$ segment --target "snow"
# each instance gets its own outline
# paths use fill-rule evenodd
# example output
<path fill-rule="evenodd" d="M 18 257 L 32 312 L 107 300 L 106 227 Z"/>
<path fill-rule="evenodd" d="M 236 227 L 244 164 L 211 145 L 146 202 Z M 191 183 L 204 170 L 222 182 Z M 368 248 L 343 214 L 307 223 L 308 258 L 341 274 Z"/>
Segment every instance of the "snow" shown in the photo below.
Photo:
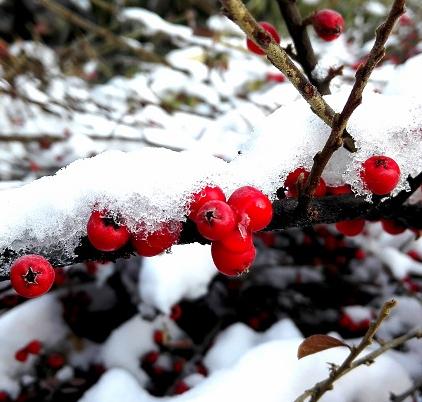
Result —
<path fill-rule="evenodd" d="M 171 320 L 164 316 L 160 316 L 151 322 L 144 320 L 140 316 L 137 315 L 114 330 L 102 347 L 101 357 L 104 363 L 107 368 L 123 368 L 130 372 L 137 380 L 140 384 L 145 385 L 148 379 L 147 375 L 140 367 L 140 359 L 145 354 L 158 349 L 153 340 L 153 334 L 155 330 L 166 330 L 172 338 L 176 338 L 180 337 L 182 333 Z"/>
<path fill-rule="evenodd" d="M 6 391 L 12 395 L 16 395 L 20 387 L 18 383 L 17 374 L 25 372 L 32 364 L 34 358 L 30 356 L 27 362 L 23 363 L 16 361 L 14 357 L 16 351 L 35 339 L 42 342 L 44 348 L 54 347 L 65 338 L 69 330 L 62 319 L 62 313 L 57 294 L 51 293 L 38 298 L 24 303 L 1 315 L 0 324 L 0 339 L 2 339 L 0 346 L 0 389 Z"/>
<path fill-rule="evenodd" d="M 340 363 L 349 352 L 344 348 L 335 348 L 298 360 L 296 354 L 300 339 L 285 339 L 262 344 L 251 349 L 229 368 L 219 370 L 184 394 L 173 398 L 164 398 L 164 400 L 173 399 L 182 402 L 205 402 L 219 400 L 241 400 L 246 402 L 260 400 L 268 402 L 291 401 L 305 390 L 328 375 L 327 362 Z M 411 385 L 410 379 L 398 363 L 386 356 L 381 356 L 374 365 L 355 369 L 336 383 L 334 390 L 327 393 L 321 400 L 325 402 L 368 402 L 385 402 L 389 397 L 390 392 L 400 393 Z M 131 402 L 152 402 L 158 399 L 147 394 L 128 372 L 116 368 L 107 372 L 98 383 L 81 398 L 79 402 L 91 402 L 100 400 L 104 402 L 113 401 L 118 397 Z M 378 384 L 385 384 L 381 388 Z"/>
<path fill-rule="evenodd" d="M 173 220 L 184 221 L 189 199 L 193 193 L 199 190 L 206 184 L 218 184 L 229 194 L 235 189 L 243 185 L 254 185 L 272 198 L 289 173 L 298 166 L 311 167 L 313 155 L 320 149 L 331 131 L 311 111 L 302 99 L 278 110 L 257 124 L 252 137 L 244 144 L 242 154 L 230 163 L 226 163 L 195 148 L 190 151 L 176 152 L 165 149 L 147 148 L 128 153 L 109 151 L 95 157 L 77 161 L 50 177 L 46 177 L 17 189 L 3 190 L 0 202 L 0 250 L 9 247 L 13 249 L 50 247 L 63 248 L 63 255 L 69 255 L 85 233 L 86 222 L 93 207 L 106 208 L 116 214 L 120 214 L 132 230 L 142 221 L 149 230 L 156 228 L 158 223 Z M 350 119 L 349 131 L 355 139 L 358 151 L 353 155 L 342 149 L 333 156 L 323 176 L 329 184 L 349 183 L 357 194 L 369 194 L 363 189 L 359 176 L 360 164 L 373 154 L 384 154 L 394 158 L 401 167 L 402 175 L 394 194 L 406 187 L 406 176 L 414 176 L 422 170 L 422 144 L 419 140 L 420 118 L 422 110 L 422 104 L 415 99 L 366 93 L 363 102 Z M 338 110 L 343 103 L 346 95 L 342 92 L 326 98 Z M 374 118 L 381 107 L 384 118 Z"/>
<path fill-rule="evenodd" d="M 169 314 L 173 305 L 183 299 L 196 299 L 206 294 L 209 283 L 216 273 L 215 266 L 212 260 L 209 245 L 191 244 L 186 245 L 177 245 L 173 247 L 171 253 L 165 254 L 150 258 L 144 260 L 140 271 L 139 284 L 139 292 L 143 302 L 155 307 L 165 314 Z"/>

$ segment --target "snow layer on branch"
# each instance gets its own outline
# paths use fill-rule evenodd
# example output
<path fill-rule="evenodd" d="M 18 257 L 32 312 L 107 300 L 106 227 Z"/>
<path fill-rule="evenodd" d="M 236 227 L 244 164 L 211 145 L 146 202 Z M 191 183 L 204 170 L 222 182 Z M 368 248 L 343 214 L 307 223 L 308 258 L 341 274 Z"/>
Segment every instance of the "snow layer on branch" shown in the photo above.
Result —
<path fill-rule="evenodd" d="M 243 185 L 254 185 L 273 198 L 277 189 L 282 185 L 287 175 L 298 166 L 311 167 L 314 155 L 322 146 L 330 132 L 329 128 L 314 115 L 302 99 L 278 110 L 259 124 L 250 140 L 245 144 L 241 155 L 230 163 L 200 152 L 196 149 L 179 153 L 165 149 L 146 148 L 133 152 L 110 151 L 93 158 L 76 161 L 53 176 L 43 178 L 20 188 L 2 191 L 0 199 L 0 251 L 8 247 L 18 250 L 23 248 L 56 249 L 58 254 L 70 255 L 82 236 L 86 235 L 86 223 L 93 208 L 106 208 L 125 221 L 132 230 L 142 221 L 148 230 L 153 230 L 162 222 L 171 220 L 184 221 L 191 195 L 207 184 L 219 184 L 229 195 L 236 188 Z M 361 106 L 356 111 L 350 120 L 349 131 L 355 139 L 359 151 L 353 155 L 342 149 L 337 152 L 329 163 L 324 177 L 329 184 L 349 183 L 358 194 L 365 194 L 358 174 L 361 163 L 373 154 L 383 154 L 394 158 L 402 169 L 401 180 L 394 193 L 406 187 L 406 176 L 414 176 L 422 170 L 422 143 L 420 139 L 422 123 L 422 105 L 411 99 L 367 93 Z M 339 111 L 345 100 L 345 93 L 328 96 L 328 100 Z"/>

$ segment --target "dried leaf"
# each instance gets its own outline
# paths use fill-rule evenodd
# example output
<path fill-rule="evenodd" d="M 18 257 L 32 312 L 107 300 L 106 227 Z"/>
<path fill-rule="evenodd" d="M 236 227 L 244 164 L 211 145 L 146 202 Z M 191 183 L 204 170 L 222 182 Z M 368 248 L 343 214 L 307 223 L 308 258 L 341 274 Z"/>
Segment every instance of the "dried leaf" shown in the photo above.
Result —
<path fill-rule="evenodd" d="M 343 346 L 350 348 L 349 346 L 340 340 L 330 336 L 326 335 L 312 335 L 304 340 L 299 346 L 298 351 L 298 360 L 309 355 L 328 349 L 336 347 Z"/>

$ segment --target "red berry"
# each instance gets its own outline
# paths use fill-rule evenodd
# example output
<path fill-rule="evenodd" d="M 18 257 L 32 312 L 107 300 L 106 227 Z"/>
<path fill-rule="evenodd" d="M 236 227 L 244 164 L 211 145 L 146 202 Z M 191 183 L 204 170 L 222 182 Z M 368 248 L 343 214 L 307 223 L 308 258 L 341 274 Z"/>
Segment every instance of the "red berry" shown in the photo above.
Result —
<path fill-rule="evenodd" d="M 240 274 L 244 272 L 250 267 L 254 260 L 256 255 L 256 251 L 254 247 L 252 247 L 246 251 L 242 253 L 234 253 L 229 251 L 219 242 L 213 242 L 211 246 L 211 252 L 213 260 L 218 270 L 222 273 L 229 276 L 234 276 Z"/>
<path fill-rule="evenodd" d="M 4 391 L 0 391 L 0 402 L 9 402 L 11 400 L 9 395 L 8 393 Z"/>
<path fill-rule="evenodd" d="M 193 195 L 193 199 L 190 205 L 189 209 L 190 211 L 188 217 L 193 220 L 195 219 L 196 215 L 199 210 L 205 203 L 209 201 L 214 200 L 227 201 L 224 193 L 220 187 L 214 187 L 208 186 L 199 192 Z"/>
<path fill-rule="evenodd" d="M 117 224 L 114 219 L 109 216 L 107 211 L 93 211 L 87 225 L 87 232 L 88 238 L 92 245 L 98 250 L 107 252 L 114 251 L 122 247 L 128 242 L 130 235 L 126 226 Z"/>
<path fill-rule="evenodd" d="M 180 374 L 184 368 L 186 363 L 184 359 L 177 359 L 173 364 L 173 372 Z"/>
<path fill-rule="evenodd" d="M 273 82 L 281 83 L 285 82 L 286 79 L 283 74 L 279 73 L 274 73 L 268 72 L 266 76 L 266 80 L 270 82 L 272 81 Z"/>
<path fill-rule="evenodd" d="M 40 352 L 42 347 L 42 343 L 38 340 L 34 340 L 27 344 L 27 345 L 25 348 L 27 352 L 34 355 L 38 355 Z"/>
<path fill-rule="evenodd" d="M 180 305 L 178 304 L 177 304 L 173 306 L 171 310 L 170 317 L 173 321 L 177 321 L 181 318 L 182 314 L 182 309 Z"/>
<path fill-rule="evenodd" d="M 181 394 L 182 394 L 189 390 L 190 388 L 186 383 L 182 381 L 179 381 L 175 384 L 174 389 L 174 394 L 178 395 Z"/>
<path fill-rule="evenodd" d="M 268 197 L 259 190 L 250 186 L 245 186 L 239 188 L 233 192 L 227 203 L 231 206 L 238 216 L 240 224 L 247 230 L 254 232 L 264 229 L 271 221 L 273 213 L 272 204 Z"/>
<path fill-rule="evenodd" d="M 236 253 L 240 253 L 244 252 L 253 247 L 253 241 L 252 232 L 246 231 L 242 225 L 236 225 L 238 226 L 220 241 L 221 245 L 229 251 Z"/>
<path fill-rule="evenodd" d="M 132 234 L 131 243 L 138 254 L 145 257 L 149 257 L 157 255 L 168 249 L 178 241 L 182 230 L 182 223 L 175 221 L 163 223 L 156 231 L 148 233 L 142 230 Z"/>
<path fill-rule="evenodd" d="M 195 218 L 195 223 L 200 234 L 207 239 L 212 240 L 220 240 L 233 230 L 236 226 L 235 215 L 231 207 L 226 202 L 217 200 L 212 200 L 204 204 L 199 210 Z"/>
<path fill-rule="evenodd" d="M 392 235 L 397 235 L 403 233 L 406 229 L 406 228 L 399 225 L 393 221 L 389 220 L 381 220 L 382 228 L 383 226 L 384 231 Z"/>
<path fill-rule="evenodd" d="M 153 334 L 153 339 L 156 344 L 161 345 L 164 343 L 165 335 L 163 331 L 159 330 L 155 330 Z"/>
<path fill-rule="evenodd" d="M 19 295 L 28 298 L 32 298 L 40 296 L 46 293 L 53 285 L 55 277 L 55 271 L 51 264 L 43 257 L 39 255 L 26 255 L 17 259 L 12 265 L 10 271 L 10 278 L 12 286 Z"/>
<path fill-rule="evenodd" d="M 336 223 L 336 229 L 341 233 L 346 236 L 355 236 L 361 233 L 365 225 L 365 220 L 357 219 L 356 220 L 352 220 L 342 221 Z"/>
<path fill-rule="evenodd" d="M 361 177 L 366 188 L 374 194 L 379 195 L 385 195 L 391 192 L 395 188 L 399 181 L 400 177 L 400 169 L 397 163 L 392 159 L 386 156 L 372 156 L 364 162 L 362 166 Z"/>
<path fill-rule="evenodd" d="M 154 351 L 152 351 L 144 355 L 143 360 L 142 358 L 143 363 L 151 364 L 151 365 L 156 363 L 159 357 L 160 356 L 158 352 Z"/>
<path fill-rule="evenodd" d="M 334 187 L 328 186 L 327 185 L 326 190 L 328 195 L 338 195 L 351 194 L 352 192 L 350 185 L 346 184 L 344 185 Z"/>
<path fill-rule="evenodd" d="M 54 283 L 56 286 L 60 286 L 64 284 L 66 281 L 67 275 L 66 277 L 66 272 L 61 268 L 56 268 L 55 271 L 55 278 Z"/>
<path fill-rule="evenodd" d="M 270 34 L 276 43 L 280 43 L 280 38 L 279 34 L 276 29 L 273 25 L 267 22 L 260 22 L 259 25 L 266 31 Z M 264 55 L 266 51 L 263 51 L 259 45 L 255 44 L 256 43 L 248 38 L 247 41 L 247 46 L 248 50 L 258 55 Z"/>
<path fill-rule="evenodd" d="M 361 261 L 359 260 L 364 260 L 366 257 L 366 252 L 361 249 L 357 249 L 355 252 L 355 259 Z"/>
<path fill-rule="evenodd" d="M 28 358 L 28 351 L 24 348 L 19 350 L 15 353 L 15 359 L 20 362 L 25 362 Z"/>
<path fill-rule="evenodd" d="M 315 31 L 319 37 L 326 41 L 332 41 L 338 38 L 344 30 L 345 24 L 342 15 L 335 11 L 330 9 L 324 9 L 315 13 L 313 17 L 312 22 Z"/>
<path fill-rule="evenodd" d="M 286 179 L 284 185 L 288 190 L 288 196 L 293 197 L 298 197 L 299 193 L 299 183 L 304 185 L 310 173 L 302 167 L 299 167 L 289 174 Z M 322 177 L 319 181 L 314 194 L 315 197 L 323 197 L 326 193 L 326 184 Z"/>
<path fill-rule="evenodd" d="M 65 359 L 63 355 L 59 353 L 51 353 L 47 358 L 47 365 L 51 368 L 57 370 L 63 367 L 65 363 Z"/>

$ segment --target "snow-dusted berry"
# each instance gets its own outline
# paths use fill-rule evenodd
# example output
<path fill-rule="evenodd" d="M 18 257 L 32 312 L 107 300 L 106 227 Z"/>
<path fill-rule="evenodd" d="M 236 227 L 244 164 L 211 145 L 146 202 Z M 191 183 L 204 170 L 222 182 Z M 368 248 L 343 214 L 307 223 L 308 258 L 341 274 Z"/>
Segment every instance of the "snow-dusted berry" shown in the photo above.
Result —
<path fill-rule="evenodd" d="M 326 41 L 332 41 L 338 38 L 343 31 L 345 26 L 344 19 L 341 14 L 333 10 L 329 9 L 324 9 L 315 13 L 312 19 L 312 23 L 315 31 L 320 38 Z"/>
<path fill-rule="evenodd" d="M 122 247 L 128 242 L 130 235 L 126 226 L 121 224 L 117 224 L 114 219 L 110 217 L 108 211 L 93 211 L 87 225 L 87 232 L 88 238 L 92 245 L 98 250 L 107 252 L 114 251 Z"/>
<path fill-rule="evenodd" d="M 272 204 L 268 197 L 259 190 L 251 186 L 244 186 L 234 191 L 227 202 L 233 209 L 237 215 L 240 223 L 247 230 L 254 232 L 264 229 L 271 221 L 273 213 Z"/>
<path fill-rule="evenodd" d="M 190 387 L 183 381 L 179 381 L 175 384 L 174 389 L 174 393 L 175 395 L 179 395 L 184 393 L 190 389 Z"/>
<path fill-rule="evenodd" d="M 300 187 L 304 185 L 310 173 L 304 167 L 299 167 L 289 174 L 286 179 L 284 183 L 284 187 L 288 189 L 287 195 L 290 197 L 299 197 L 299 191 Z M 321 177 L 320 179 L 314 193 L 314 197 L 323 197 L 326 193 L 326 183 Z"/>
<path fill-rule="evenodd" d="M 259 25 L 266 31 L 270 34 L 276 43 L 280 43 L 280 36 L 276 28 L 271 24 L 267 22 L 260 22 Z M 265 53 L 260 46 L 255 43 L 255 42 L 248 38 L 246 43 L 247 45 L 248 50 L 258 55 L 264 55 Z"/>
<path fill-rule="evenodd" d="M 225 195 L 223 191 L 220 187 L 216 186 L 207 186 L 199 192 L 193 195 L 193 199 L 189 207 L 189 218 L 193 220 L 195 219 L 196 215 L 199 210 L 205 203 L 209 201 L 214 200 L 226 201 Z"/>
<path fill-rule="evenodd" d="M 361 176 L 363 183 L 368 190 L 374 194 L 379 195 L 385 195 L 391 192 L 398 184 L 400 177 L 400 168 L 396 162 L 393 159 L 386 156 L 372 156 L 363 163 L 362 167 Z"/>
<path fill-rule="evenodd" d="M 55 273 L 54 269 L 47 259 L 39 255 L 26 255 L 17 259 L 12 265 L 10 271 L 10 276 L 11 284 L 15 291 L 20 295 L 27 298 L 32 298 L 40 296 L 46 293 L 53 285 L 55 277 Z"/>
<path fill-rule="evenodd" d="M 341 233 L 346 236 L 355 236 L 359 234 L 363 231 L 365 224 L 365 220 L 359 219 L 355 219 L 357 220 L 350 220 L 337 222 L 335 226 L 337 230 Z"/>
<path fill-rule="evenodd" d="M 236 225 L 236 219 L 233 210 L 225 201 L 213 200 L 204 204 L 199 210 L 195 218 L 195 222 L 199 233 L 208 240 L 220 240 L 232 231 L 233 231 Z"/>
<path fill-rule="evenodd" d="M 146 257 L 149 257 L 157 255 L 168 249 L 178 241 L 182 230 L 182 226 L 181 222 L 172 221 L 161 224 L 159 228 L 152 232 L 148 233 L 142 229 L 137 232 L 132 234 L 131 241 L 132 245 L 139 255 Z"/>
<path fill-rule="evenodd" d="M 240 274 L 244 272 L 250 267 L 254 260 L 256 255 L 255 247 L 252 247 L 246 251 L 241 253 L 234 253 L 228 250 L 219 242 L 213 242 L 211 246 L 211 252 L 214 263 L 219 271 L 224 274 L 230 276 L 234 276 Z"/>

